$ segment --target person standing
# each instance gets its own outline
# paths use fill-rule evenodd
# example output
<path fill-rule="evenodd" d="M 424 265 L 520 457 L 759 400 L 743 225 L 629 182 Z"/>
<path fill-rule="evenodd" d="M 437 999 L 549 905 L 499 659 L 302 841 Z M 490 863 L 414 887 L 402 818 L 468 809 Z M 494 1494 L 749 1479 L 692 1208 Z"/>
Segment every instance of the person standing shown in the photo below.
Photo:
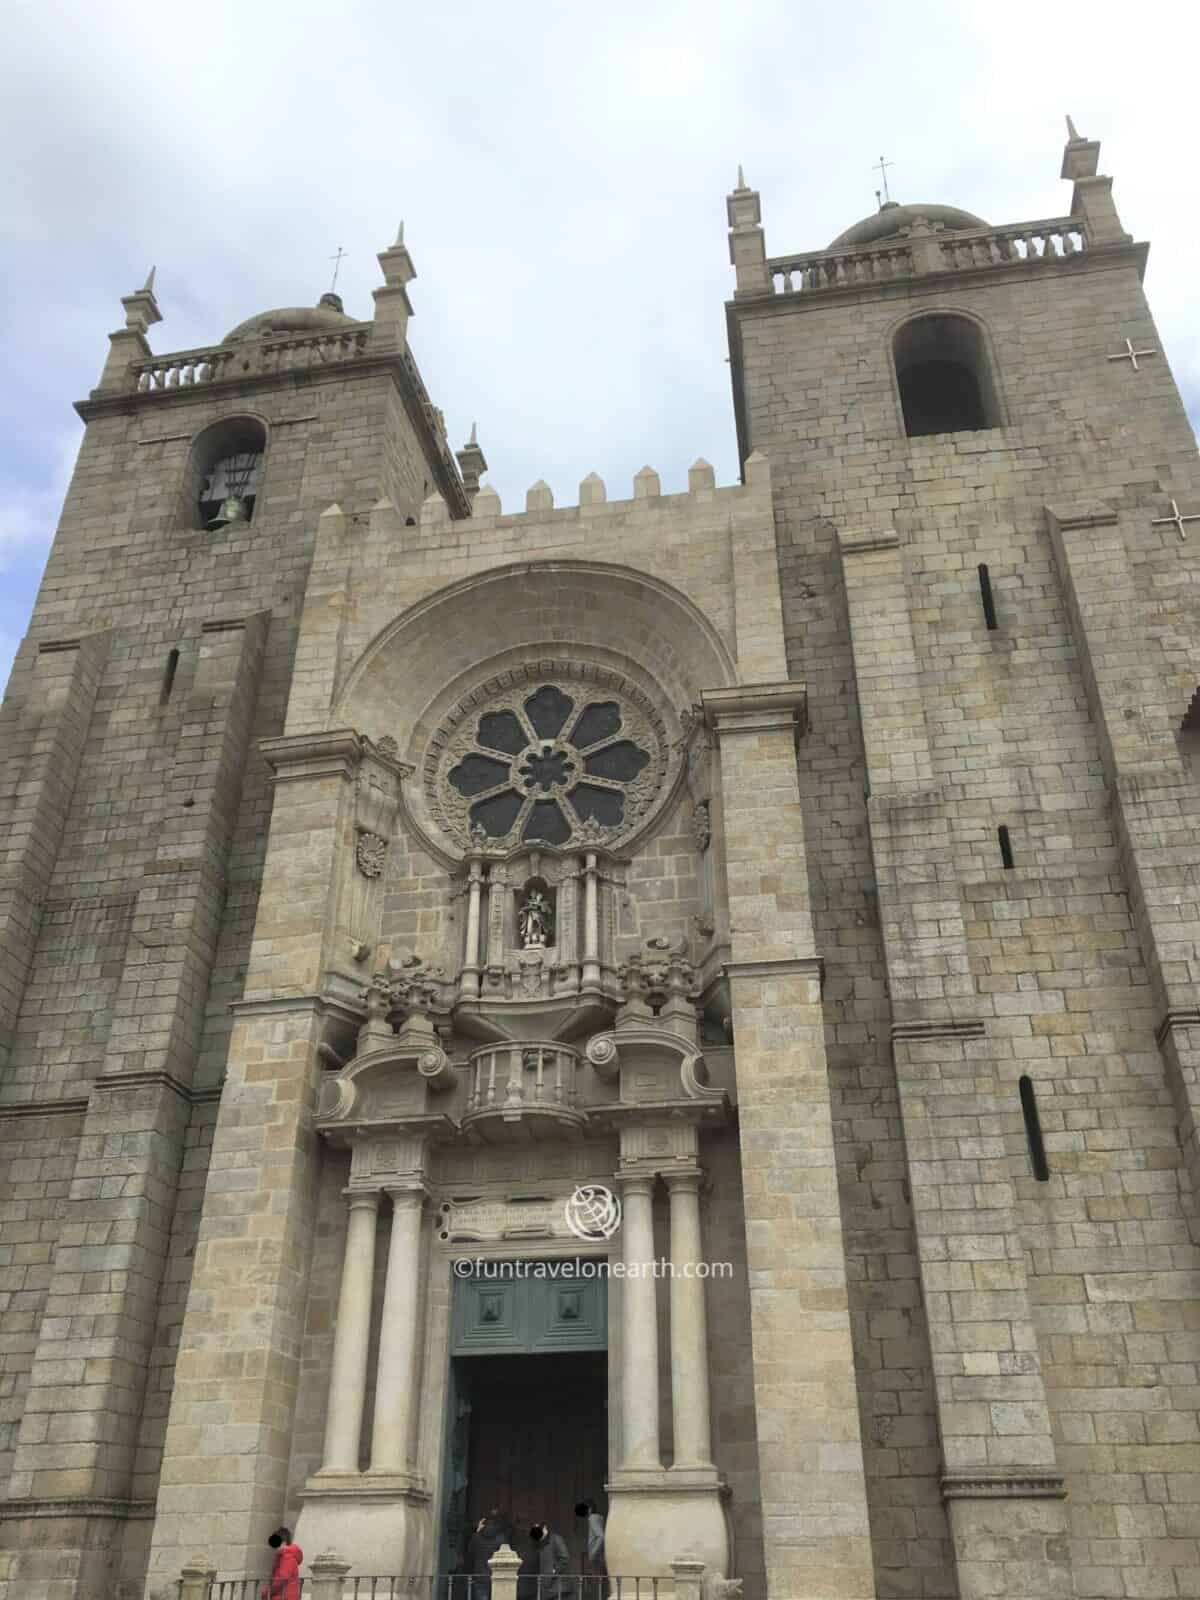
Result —
<path fill-rule="evenodd" d="M 605 1533 L 604 1519 L 591 1501 L 583 1500 L 574 1507 L 576 1516 L 585 1521 L 586 1533 L 584 1573 L 595 1580 L 584 1600 L 604 1600 L 606 1585 L 604 1580 L 607 1575 L 604 1555 Z"/>
<path fill-rule="evenodd" d="M 537 1600 L 573 1600 L 575 1589 L 574 1578 L 569 1574 L 570 1552 L 565 1540 L 545 1524 L 534 1524 L 529 1531 L 533 1549 L 533 1568 L 537 1583 Z"/>
<path fill-rule="evenodd" d="M 503 1517 L 498 1508 L 494 1508 L 484 1516 L 480 1518 L 468 1543 L 467 1566 L 470 1577 L 469 1590 L 470 1600 L 490 1600 L 491 1578 L 490 1559 L 507 1540 Z"/>
<path fill-rule="evenodd" d="M 269 1536 L 268 1544 L 275 1552 L 273 1567 L 270 1579 L 261 1587 L 260 1600 L 300 1600 L 300 1569 L 303 1559 L 303 1553 L 300 1547 L 292 1542 L 292 1532 L 287 1527 L 281 1526 Z"/>

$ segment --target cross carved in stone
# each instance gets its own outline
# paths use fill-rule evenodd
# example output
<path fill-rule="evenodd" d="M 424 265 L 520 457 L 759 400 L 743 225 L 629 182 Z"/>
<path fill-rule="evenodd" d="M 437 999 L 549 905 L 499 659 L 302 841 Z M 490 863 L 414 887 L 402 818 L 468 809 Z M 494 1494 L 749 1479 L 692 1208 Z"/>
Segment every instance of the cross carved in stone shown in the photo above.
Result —
<path fill-rule="evenodd" d="M 1159 352 L 1153 348 L 1139 350 L 1135 349 L 1131 340 L 1127 336 L 1125 340 L 1126 350 L 1107 356 L 1107 361 L 1129 360 L 1134 371 L 1139 371 L 1138 358 L 1155 355 Z"/>
<path fill-rule="evenodd" d="M 1171 515 L 1163 518 L 1152 519 L 1152 526 L 1171 524 L 1176 527 L 1181 540 L 1185 540 L 1187 536 L 1185 524 L 1191 521 L 1200 521 L 1200 512 L 1194 513 L 1182 513 L 1175 498 L 1173 496 L 1170 500 Z"/>

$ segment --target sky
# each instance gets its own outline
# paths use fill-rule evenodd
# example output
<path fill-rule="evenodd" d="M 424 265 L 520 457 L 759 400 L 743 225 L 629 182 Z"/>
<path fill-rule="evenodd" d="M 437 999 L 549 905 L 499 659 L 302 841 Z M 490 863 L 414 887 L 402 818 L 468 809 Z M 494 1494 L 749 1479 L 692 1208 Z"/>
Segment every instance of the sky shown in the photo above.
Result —
<path fill-rule="evenodd" d="M 1146 286 L 1165 349 L 1194 421 L 1200 423 L 1198 167 L 1192 117 L 1198 9 L 1189 3 L 1041 0 L 812 3 L 808 0 L 610 0 L 603 6 L 468 0 L 422 5 L 409 0 L 164 0 L 8 0 L 5 60 L 0 65 L 0 273 L 0 682 L 26 628 L 83 428 L 71 406 L 96 384 L 121 305 L 154 264 L 162 322 L 150 334 L 159 353 L 216 343 L 242 318 L 272 307 L 316 303 L 343 248 L 338 287 L 352 316 L 370 317 L 378 264 L 401 219 L 417 270 L 409 341 L 456 448 L 475 423 L 506 511 L 523 509 L 527 486 L 544 477 L 560 505 L 576 503 L 579 480 L 596 470 L 619 499 L 646 463 L 660 471 L 665 493 L 685 489 L 688 463 L 704 455 L 723 484 L 738 479 L 722 304 L 732 291 L 723 203 L 740 163 L 761 197 L 768 255 L 818 249 L 874 207 L 883 153 L 894 199 L 955 204 L 998 224 L 1063 215 L 1071 188 L 1057 178 L 1068 111 L 1083 135 L 1097 140 L 1125 228 L 1153 244 Z"/>

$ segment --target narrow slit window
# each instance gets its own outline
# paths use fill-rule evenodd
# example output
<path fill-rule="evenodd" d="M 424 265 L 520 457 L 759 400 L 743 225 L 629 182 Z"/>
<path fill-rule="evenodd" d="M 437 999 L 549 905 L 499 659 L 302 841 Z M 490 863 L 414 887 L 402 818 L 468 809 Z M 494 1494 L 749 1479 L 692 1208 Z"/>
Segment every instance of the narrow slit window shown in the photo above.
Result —
<path fill-rule="evenodd" d="M 997 627 L 997 619 L 994 599 L 988 566 L 981 563 L 978 567 L 978 572 L 981 598 L 987 628 L 994 631 Z"/>
<path fill-rule="evenodd" d="M 1049 1171 L 1034 1087 L 1030 1078 L 1024 1075 L 1019 1078 L 1019 1091 L 1031 1166 L 1035 1179 L 1041 1183 L 1049 1180 Z"/>
<path fill-rule="evenodd" d="M 165 704 L 169 701 L 172 691 L 177 671 L 180 654 L 178 648 L 172 648 L 168 656 L 161 687 L 160 698 L 160 703 Z"/>
<path fill-rule="evenodd" d="M 998 838 L 1002 862 L 1004 870 L 1011 870 L 1014 866 L 1014 859 L 1010 833 L 1007 825 L 999 825 L 998 830 Z"/>

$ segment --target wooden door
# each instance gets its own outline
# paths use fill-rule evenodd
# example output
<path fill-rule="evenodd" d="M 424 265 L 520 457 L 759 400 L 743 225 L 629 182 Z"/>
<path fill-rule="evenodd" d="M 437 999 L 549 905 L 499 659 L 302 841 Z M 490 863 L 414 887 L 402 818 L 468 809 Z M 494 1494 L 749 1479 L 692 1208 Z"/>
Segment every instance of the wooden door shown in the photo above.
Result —
<path fill-rule="evenodd" d="M 457 1364 L 469 1369 L 471 1401 L 467 1491 L 468 1533 L 488 1511 L 498 1506 L 510 1521 L 518 1554 L 528 1554 L 530 1524 L 544 1521 L 567 1541 L 572 1553 L 572 1571 L 583 1571 L 587 1526 L 573 1514 L 576 1503 L 591 1498 L 604 1513 L 604 1483 L 608 1473 L 607 1362 L 604 1353 L 581 1353 L 469 1358 Z"/>

